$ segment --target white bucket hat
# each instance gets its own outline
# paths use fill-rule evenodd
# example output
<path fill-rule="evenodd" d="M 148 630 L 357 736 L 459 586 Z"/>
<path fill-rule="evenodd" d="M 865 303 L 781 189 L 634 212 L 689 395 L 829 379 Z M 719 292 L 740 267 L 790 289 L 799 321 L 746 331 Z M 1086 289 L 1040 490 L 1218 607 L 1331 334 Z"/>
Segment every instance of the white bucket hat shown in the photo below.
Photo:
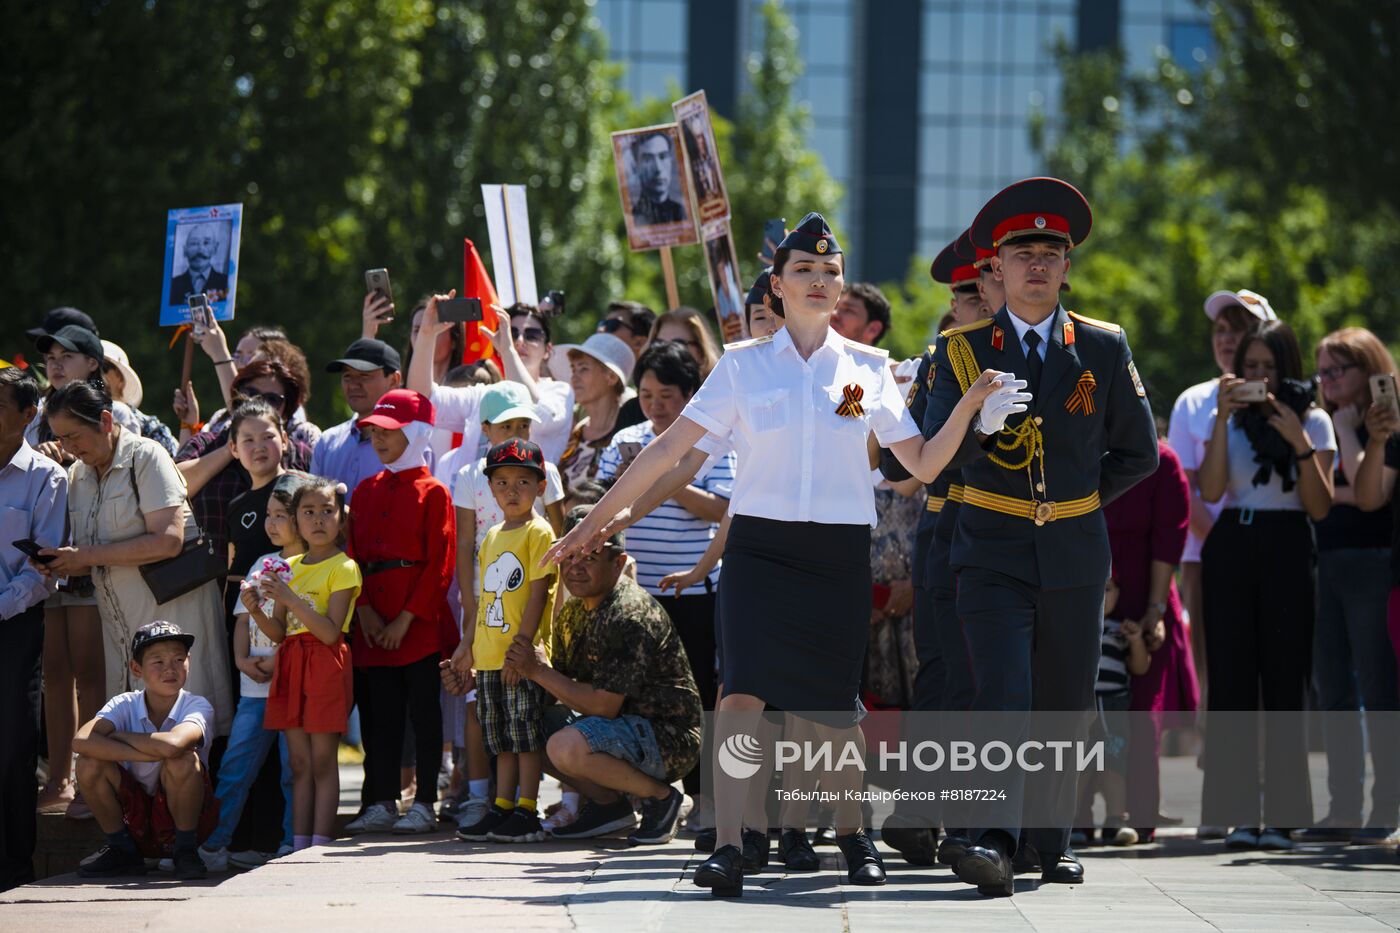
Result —
<path fill-rule="evenodd" d="M 117 368 L 124 378 L 124 389 L 120 401 L 134 409 L 139 407 L 143 398 L 143 388 L 140 378 L 129 363 L 127 354 L 121 347 L 103 338 L 101 342 L 104 351 L 105 361 Z"/>
<path fill-rule="evenodd" d="M 1265 297 L 1247 289 L 1242 289 L 1236 292 L 1222 290 L 1212 293 L 1204 304 L 1205 313 L 1211 321 L 1215 321 L 1221 312 L 1226 308 L 1232 306 L 1242 307 L 1250 314 L 1262 322 L 1278 320 L 1277 316 Z"/>
<path fill-rule="evenodd" d="M 587 355 L 604 365 L 617 376 L 624 388 L 628 385 L 635 362 L 635 356 L 630 346 L 621 338 L 605 333 L 593 333 L 581 344 L 556 345 L 549 361 L 550 374 L 555 380 L 566 381 L 570 378 L 569 354 L 576 352 Z"/>

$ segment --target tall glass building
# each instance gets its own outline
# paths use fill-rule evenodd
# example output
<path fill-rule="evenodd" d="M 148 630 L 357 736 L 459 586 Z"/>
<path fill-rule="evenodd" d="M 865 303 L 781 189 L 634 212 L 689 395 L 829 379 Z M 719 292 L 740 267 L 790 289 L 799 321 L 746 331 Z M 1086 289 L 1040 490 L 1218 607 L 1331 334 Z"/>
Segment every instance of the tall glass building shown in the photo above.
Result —
<path fill-rule="evenodd" d="M 805 70 L 796 87 L 798 101 L 811 107 L 812 123 L 809 141 L 847 193 L 833 212 L 850 247 L 853 275 L 879 281 L 903 278 L 911 252 L 930 257 L 963 230 L 985 199 L 1005 184 L 1043 170 L 1029 142 L 1028 117 L 1036 109 L 1056 121 L 1061 88 L 1051 49 L 1059 39 L 1084 50 L 1122 44 L 1130 69 L 1143 70 L 1164 52 L 1189 68 L 1206 62 L 1214 51 L 1208 15 L 1196 0 L 784 0 L 783 6 L 795 25 Z M 595 0 L 595 13 L 610 42 L 610 56 L 625 66 L 624 87 L 635 96 L 667 98 L 673 84 L 686 92 L 704 87 L 714 110 L 733 118 L 746 81 L 745 59 L 762 46 L 761 0 Z"/>

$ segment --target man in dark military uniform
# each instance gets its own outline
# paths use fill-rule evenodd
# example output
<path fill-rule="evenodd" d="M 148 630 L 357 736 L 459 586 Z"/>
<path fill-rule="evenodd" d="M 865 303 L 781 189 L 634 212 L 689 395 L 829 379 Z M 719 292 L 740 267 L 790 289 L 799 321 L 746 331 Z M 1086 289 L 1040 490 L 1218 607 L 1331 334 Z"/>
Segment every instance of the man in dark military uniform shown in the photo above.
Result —
<path fill-rule="evenodd" d="M 988 201 L 970 230 L 974 245 L 996 251 L 989 261 L 995 278 L 1005 286 L 1006 303 L 993 318 L 943 333 L 935 347 L 933 383 L 922 424 L 927 437 L 943 426 L 965 389 L 986 368 L 1027 380 L 1032 398 L 1027 413 L 986 410 L 974 419 L 952 467 L 961 467 L 965 486 L 951 544 L 950 563 L 957 576 L 956 611 L 962 623 L 975 687 L 971 710 L 1014 713 L 1008 720 L 1026 736 L 1031 710 L 1071 712 L 1078 723 L 1094 708 L 1094 685 L 1100 646 L 1104 586 L 1110 571 L 1110 548 L 1102 506 L 1154 471 L 1158 461 L 1154 422 L 1125 337 L 1117 326 L 1065 311 L 1057 300 L 1069 266 L 1068 251 L 1085 239 L 1092 223 L 1089 206 L 1077 189 L 1057 179 L 1033 178 L 1012 185 Z M 1043 882 L 1082 882 L 1083 870 L 1067 846 L 1076 788 L 1074 776 L 1048 765 L 1029 782 L 1016 766 L 996 776 L 1007 798 L 992 825 L 971 830 L 972 844 L 958 862 L 958 876 L 988 895 L 1012 894 L 1011 858 L 1020 839 L 1022 806 L 1041 823 L 1026 829 L 1025 840 L 1038 854 Z"/>
<path fill-rule="evenodd" d="M 972 699 L 972 681 L 966 661 L 967 653 L 954 606 L 954 576 L 947 559 L 962 489 L 961 471 L 950 468 L 927 486 L 928 502 L 917 526 L 911 576 L 914 588 L 914 640 L 919 663 L 914 685 L 914 711 L 966 711 Z M 881 828 L 881 838 L 913 864 L 928 865 L 940 860 L 951 865 L 968 844 L 964 830 L 953 826 L 960 823 L 955 805 L 944 804 L 941 808 L 906 804 L 901 801 Z M 990 314 L 979 291 L 979 270 L 972 264 L 975 253 L 967 230 L 937 255 L 929 271 L 933 280 L 951 287 L 950 315 L 955 326 L 970 325 Z M 915 422 L 923 423 L 935 346 L 930 346 L 922 358 L 907 401 Z M 910 475 L 887 449 L 881 449 L 880 470 L 892 482 L 907 480 Z M 935 832 L 926 827 L 935 824 L 939 808 L 949 835 L 934 853 Z"/>

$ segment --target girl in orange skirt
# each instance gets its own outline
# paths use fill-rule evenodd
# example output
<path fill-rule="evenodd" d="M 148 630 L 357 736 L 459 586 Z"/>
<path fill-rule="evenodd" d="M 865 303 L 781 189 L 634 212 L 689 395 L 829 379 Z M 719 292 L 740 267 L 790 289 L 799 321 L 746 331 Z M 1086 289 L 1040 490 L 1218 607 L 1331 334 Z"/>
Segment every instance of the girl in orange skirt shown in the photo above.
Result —
<path fill-rule="evenodd" d="M 343 551 L 346 510 L 344 485 L 318 476 L 300 487 L 291 502 L 296 531 L 307 550 L 288 559 L 293 574 L 289 583 L 270 573 L 260 577 L 260 595 L 277 603 L 273 619 L 257 618 L 258 624 L 279 646 L 264 721 L 265 728 L 285 731 L 293 779 L 293 847 L 297 850 L 330 842 L 339 797 L 337 755 L 340 735 L 345 729 L 353 698 L 350 649 L 344 638 L 361 584 L 359 566 Z"/>

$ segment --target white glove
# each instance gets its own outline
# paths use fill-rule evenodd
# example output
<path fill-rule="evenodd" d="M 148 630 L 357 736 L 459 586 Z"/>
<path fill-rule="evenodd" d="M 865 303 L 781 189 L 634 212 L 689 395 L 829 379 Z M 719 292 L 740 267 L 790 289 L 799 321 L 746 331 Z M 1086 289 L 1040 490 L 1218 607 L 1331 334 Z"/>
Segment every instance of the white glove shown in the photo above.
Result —
<path fill-rule="evenodd" d="M 1004 427 L 1009 415 L 1028 411 L 1028 404 L 1034 396 L 1025 391 L 1028 382 L 1005 373 L 1000 377 L 1001 385 L 992 391 L 985 399 L 979 415 L 980 429 L 983 434 L 990 435 L 998 432 Z"/>

